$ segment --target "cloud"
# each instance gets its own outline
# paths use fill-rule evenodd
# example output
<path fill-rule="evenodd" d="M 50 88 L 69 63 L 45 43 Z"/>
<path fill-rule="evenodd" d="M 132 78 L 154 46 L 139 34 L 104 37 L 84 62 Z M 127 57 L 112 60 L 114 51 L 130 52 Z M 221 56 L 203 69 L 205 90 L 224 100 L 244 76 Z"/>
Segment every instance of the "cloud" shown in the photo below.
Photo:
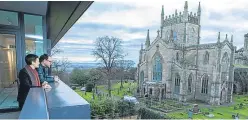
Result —
<path fill-rule="evenodd" d="M 62 39 L 59 43 L 65 52 L 64 55 L 73 60 L 84 61 L 91 60 L 94 58 L 91 54 L 91 50 L 94 49 L 94 42 L 97 37 L 105 36 L 105 35 L 118 37 L 123 40 L 123 47 L 128 54 L 127 59 L 132 59 L 137 63 L 138 61 L 140 45 L 145 43 L 147 29 L 150 29 L 150 34 L 151 44 L 157 35 L 157 30 L 160 29 L 161 11 L 162 5 L 164 5 L 165 16 L 174 14 L 176 9 L 179 12 L 184 10 L 184 1 L 178 0 L 144 1 L 139 0 L 135 1 L 128 0 L 122 1 L 117 1 L 109 0 L 107 1 L 96 1 L 75 24 Z M 201 4 L 201 44 L 206 43 L 212 43 L 217 42 L 218 32 L 221 32 L 221 41 L 225 40 L 225 35 L 228 34 L 229 41 L 232 34 L 234 37 L 234 43 L 238 48 L 243 47 L 244 35 L 248 30 L 248 20 L 246 7 L 248 6 L 248 1 L 244 0 L 235 1 L 231 0 L 200 0 Z M 191 11 L 196 14 L 199 2 L 199 1 L 192 0 L 188 0 L 189 14 Z"/>
<path fill-rule="evenodd" d="M 92 44 L 95 42 L 92 40 L 80 39 L 76 39 L 64 38 L 64 41 L 63 38 L 60 42 L 60 43 L 69 44 L 82 44 L 80 43 L 85 44 Z"/>
<path fill-rule="evenodd" d="M 67 59 L 71 62 L 93 62 L 97 59 L 91 56 L 82 56 L 78 55 L 80 56 L 70 56 L 66 57 L 70 59 Z M 56 57 L 53 58 L 55 59 L 61 59 L 64 57 L 60 56 L 56 56 Z"/>

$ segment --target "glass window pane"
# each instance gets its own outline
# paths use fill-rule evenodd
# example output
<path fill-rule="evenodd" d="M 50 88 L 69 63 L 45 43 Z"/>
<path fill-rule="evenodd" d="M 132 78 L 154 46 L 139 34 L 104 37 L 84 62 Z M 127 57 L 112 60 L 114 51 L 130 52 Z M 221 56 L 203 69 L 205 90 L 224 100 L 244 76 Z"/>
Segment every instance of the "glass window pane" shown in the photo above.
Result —
<path fill-rule="evenodd" d="M 16 59 L 15 42 L 15 35 L 9 34 L 0 34 L 0 68 L 0 89 L 2 86 L 7 87 L 12 83 L 15 81 L 16 77 Z"/>
<path fill-rule="evenodd" d="M 17 92 L 17 85 L 12 83 L 15 82 L 17 76 L 16 75 L 16 49 L 15 45 L 16 36 L 13 34 L 0 34 L 0 109 L 18 108 L 18 103 L 16 102 Z"/>
<path fill-rule="evenodd" d="M 0 20 L 0 25 L 7 25 L 14 26 L 18 26 L 18 13 L 14 12 L 4 11 L 0 10 L 0 17 L 1 15 Z"/>
<path fill-rule="evenodd" d="M 42 20 L 42 16 L 30 15 L 25 14 L 24 16 L 25 32 L 25 36 L 26 50 L 26 54 L 35 54 L 39 56 L 43 54 L 44 53 L 43 46 L 43 37 Z"/>

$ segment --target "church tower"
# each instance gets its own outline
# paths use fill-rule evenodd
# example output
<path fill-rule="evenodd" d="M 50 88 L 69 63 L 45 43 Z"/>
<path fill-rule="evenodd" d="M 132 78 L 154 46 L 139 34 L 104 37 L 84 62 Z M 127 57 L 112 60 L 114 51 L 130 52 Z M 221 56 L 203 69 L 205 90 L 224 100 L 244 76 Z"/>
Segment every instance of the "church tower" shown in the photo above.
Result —
<path fill-rule="evenodd" d="M 166 16 L 163 22 L 161 20 L 161 23 L 163 23 L 163 26 L 161 26 L 161 37 L 166 41 L 168 41 L 170 37 L 171 31 L 173 32 L 173 38 L 175 43 L 187 45 L 197 45 L 198 35 L 200 31 L 200 24 L 201 12 L 201 8 L 200 3 L 199 3 L 197 12 L 193 14 L 191 11 L 189 14 L 188 7 L 188 3 L 189 2 L 185 1 L 184 8 L 183 12 L 179 12 L 179 15 L 177 10 L 175 10 L 175 13 L 171 15 Z M 161 19 L 163 18 L 162 15 L 164 14 L 163 7 L 162 8 Z"/>

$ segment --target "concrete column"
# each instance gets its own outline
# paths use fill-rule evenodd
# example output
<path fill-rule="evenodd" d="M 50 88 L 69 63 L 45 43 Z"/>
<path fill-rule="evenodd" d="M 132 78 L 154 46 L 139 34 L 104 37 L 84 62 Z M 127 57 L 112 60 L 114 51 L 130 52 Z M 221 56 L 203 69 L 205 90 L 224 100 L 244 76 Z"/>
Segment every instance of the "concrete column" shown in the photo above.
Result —
<path fill-rule="evenodd" d="M 52 50 L 51 45 L 51 40 L 49 39 L 47 39 L 47 49 L 46 53 L 50 55 L 51 55 L 51 48 Z"/>

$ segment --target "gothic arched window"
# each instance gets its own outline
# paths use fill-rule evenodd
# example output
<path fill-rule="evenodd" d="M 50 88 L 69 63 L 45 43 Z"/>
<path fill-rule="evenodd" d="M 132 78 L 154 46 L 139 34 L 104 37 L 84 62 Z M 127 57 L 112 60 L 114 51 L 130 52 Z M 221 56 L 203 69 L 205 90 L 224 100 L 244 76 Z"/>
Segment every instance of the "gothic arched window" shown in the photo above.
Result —
<path fill-rule="evenodd" d="M 170 38 L 170 31 L 167 31 L 166 34 L 166 39 L 169 40 Z"/>
<path fill-rule="evenodd" d="M 223 63 L 228 63 L 229 62 L 228 53 L 226 51 L 223 55 L 222 60 Z"/>
<path fill-rule="evenodd" d="M 143 84 L 144 80 L 144 71 L 141 71 L 140 76 L 140 84 Z"/>
<path fill-rule="evenodd" d="M 222 59 L 221 62 L 222 60 L 221 67 L 222 72 L 227 72 L 228 70 L 228 68 L 229 64 L 228 66 L 229 60 L 228 54 L 226 51 L 223 55 Z"/>
<path fill-rule="evenodd" d="M 192 73 L 191 73 L 188 78 L 188 92 L 191 93 L 192 91 L 192 80 L 193 78 Z"/>
<path fill-rule="evenodd" d="M 161 81 L 162 79 L 162 60 L 160 56 L 158 55 L 157 54 L 154 58 L 153 71 L 153 80 L 156 81 Z"/>
<path fill-rule="evenodd" d="M 197 56 L 195 54 L 194 56 L 194 64 L 196 65 L 197 60 Z"/>
<path fill-rule="evenodd" d="M 173 31 L 173 39 L 176 40 L 177 40 L 177 32 Z"/>
<path fill-rule="evenodd" d="M 178 94 L 180 93 L 180 75 L 177 73 L 176 72 L 175 79 L 175 93 Z"/>
<path fill-rule="evenodd" d="M 209 64 L 209 53 L 206 51 L 204 55 L 204 59 L 203 60 L 204 64 Z"/>
<path fill-rule="evenodd" d="M 179 62 L 179 53 L 177 51 L 176 56 L 176 61 Z"/>
<path fill-rule="evenodd" d="M 209 79 L 207 75 L 205 73 L 204 76 L 202 78 L 202 86 L 201 93 L 208 94 L 208 81 Z"/>

